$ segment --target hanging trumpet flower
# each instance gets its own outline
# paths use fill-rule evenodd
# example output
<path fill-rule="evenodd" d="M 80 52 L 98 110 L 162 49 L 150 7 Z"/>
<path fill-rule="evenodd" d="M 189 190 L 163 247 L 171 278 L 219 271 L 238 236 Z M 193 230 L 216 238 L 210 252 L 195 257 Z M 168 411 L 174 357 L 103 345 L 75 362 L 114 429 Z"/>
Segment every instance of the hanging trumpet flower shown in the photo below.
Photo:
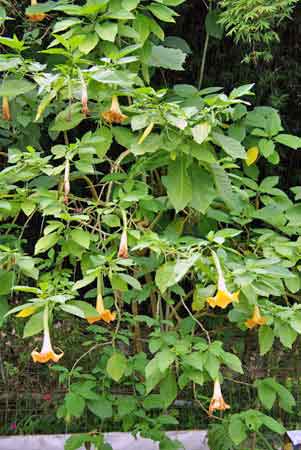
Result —
<path fill-rule="evenodd" d="M 218 275 L 218 289 L 216 295 L 212 297 L 207 298 L 207 303 L 213 308 L 217 306 L 224 309 L 230 304 L 234 302 L 239 302 L 239 292 L 231 293 L 227 289 L 222 269 L 217 254 L 212 250 L 213 259 L 215 264 Z"/>
<path fill-rule="evenodd" d="M 7 96 L 3 96 L 2 101 L 2 116 L 3 120 L 7 121 L 11 120 L 11 116 L 9 103 L 8 98 Z"/>
<path fill-rule="evenodd" d="M 128 258 L 128 253 L 127 234 L 127 220 L 125 211 L 122 210 L 123 222 L 123 229 L 121 237 L 120 242 L 118 253 L 118 257 L 121 258 Z"/>
<path fill-rule="evenodd" d="M 246 327 L 250 329 L 251 329 L 257 326 L 265 325 L 267 322 L 267 318 L 261 316 L 261 313 L 259 307 L 256 305 L 255 305 L 253 314 L 252 318 L 247 320 L 245 323 Z"/>
<path fill-rule="evenodd" d="M 229 405 L 225 402 L 221 391 L 221 387 L 220 383 L 218 379 L 216 379 L 214 383 L 214 390 L 212 398 L 210 402 L 209 411 L 209 415 L 213 415 L 211 414 L 216 410 L 223 411 L 229 409 L 230 409 L 230 405 Z"/>
<path fill-rule="evenodd" d="M 103 301 L 102 292 L 102 280 L 101 275 L 98 275 L 97 282 L 97 294 L 96 311 L 98 312 L 98 316 L 93 316 L 87 317 L 87 321 L 91 324 L 98 321 L 102 320 L 107 323 L 111 323 L 110 322 L 115 320 L 116 318 L 116 313 L 111 311 L 107 309 L 105 309 Z"/>
<path fill-rule="evenodd" d="M 119 103 L 118 98 L 115 94 L 112 98 L 112 102 L 110 110 L 103 112 L 102 115 L 103 119 L 110 124 L 117 123 L 115 124 L 120 124 L 126 120 L 127 116 L 123 114 L 122 114 Z"/>
<path fill-rule="evenodd" d="M 39 22 L 44 20 L 47 16 L 45 13 L 27 13 L 26 15 L 29 21 L 34 22 Z M 38 4 L 37 1 L 38 0 L 31 0 L 31 6 L 35 6 Z"/>
<path fill-rule="evenodd" d="M 64 202 L 67 206 L 68 202 L 68 198 L 70 191 L 70 183 L 69 179 L 70 171 L 70 162 L 68 158 L 66 158 L 65 166 L 64 179 L 64 186 L 63 184 L 64 192 Z"/>
<path fill-rule="evenodd" d="M 86 115 L 86 117 L 89 113 L 88 104 L 88 96 L 87 85 L 82 74 L 80 70 L 79 69 L 79 74 L 81 85 L 81 97 L 82 109 L 82 113 Z"/>
<path fill-rule="evenodd" d="M 64 354 L 64 351 L 57 355 L 53 350 L 50 337 L 49 326 L 49 320 L 48 313 L 49 315 L 48 305 L 46 305 L 44 309 L 43 324 L 44 328 L 44 332 L 42 348 L 40 352 L 33 350 L 31 354 L 33 361 L 36 362 L 45 363 L 51 360 L 54 362 L 58 362 Z"/>

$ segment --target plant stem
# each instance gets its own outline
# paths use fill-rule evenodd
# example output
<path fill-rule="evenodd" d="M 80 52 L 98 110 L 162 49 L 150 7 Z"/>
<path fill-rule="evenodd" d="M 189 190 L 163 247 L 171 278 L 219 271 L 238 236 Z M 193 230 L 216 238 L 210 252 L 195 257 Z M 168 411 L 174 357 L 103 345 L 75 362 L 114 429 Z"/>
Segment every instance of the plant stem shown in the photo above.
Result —
<path fill-rule="evenodd" d="M 262 433 L 258 431 L 257 430 L 257 434 L 258 436 L 266 446 L 267 449 L 269 450 L 273 450 L 273 448 Z"/>
<path fill-rule="evenodd" d="M 198 88 L 199 90 L 202 86 L 203 81 L 206 62 L 207 53 L 208 49 L 209 38 L 209 34 L 207 32 L 206 35 L 203 52 L 201 64 L 200 73 L 198 84 Z"/>

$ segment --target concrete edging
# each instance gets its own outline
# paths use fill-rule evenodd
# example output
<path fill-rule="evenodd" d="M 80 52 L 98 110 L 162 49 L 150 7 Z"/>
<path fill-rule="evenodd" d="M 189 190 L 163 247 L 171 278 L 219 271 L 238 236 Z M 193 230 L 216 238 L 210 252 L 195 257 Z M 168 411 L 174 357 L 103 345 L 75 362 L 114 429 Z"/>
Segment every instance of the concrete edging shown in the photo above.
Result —
<path fill-rule="evenodd" d="M 8 436 L 0 437 L 0 450 L 63 450 L 65 442 L 70 435 L 34 435 L 30 436 Z M 130 433 L 118 432 L 113 432 L 111 433 L 105 433 L 106 440 L 113 448 L 113 450 L 142 450 L 158 450 L 158 445 L 149 439 L 139 438 L 135 439 Z M 207 435 L 206 431 L 193 430 L 191 431 L 177 431 L 167 432 L 168 436 L 183 443 L 185 450 L 209 450 L 206 437 Z"/>

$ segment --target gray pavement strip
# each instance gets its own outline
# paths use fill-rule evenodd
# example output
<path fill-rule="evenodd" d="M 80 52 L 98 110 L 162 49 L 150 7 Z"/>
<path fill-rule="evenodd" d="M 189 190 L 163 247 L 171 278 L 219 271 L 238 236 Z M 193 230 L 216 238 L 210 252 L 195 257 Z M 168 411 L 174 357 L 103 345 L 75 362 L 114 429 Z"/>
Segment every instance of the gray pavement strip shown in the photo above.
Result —
<path fill-rule="evenodd" d="M 35 435 L 33 436 L 6 436 L 0 437 L 0 450 L 64 450 L 64 443 L 69 436 L 70 435 Z M 142 450 L 158 450 L 158 445 L 149 439 L 139 438 L 135 439 L 130 433 L 116 432 L 105 433 L 105 440 L 112 446 L 113 450 Z M 208 450 L 206 435 L 206 431 L 192 430 L 194 431 L 173 431 L 167 433 L 169 437 L 180 441 L 184 446 L 185 450 Z"/>

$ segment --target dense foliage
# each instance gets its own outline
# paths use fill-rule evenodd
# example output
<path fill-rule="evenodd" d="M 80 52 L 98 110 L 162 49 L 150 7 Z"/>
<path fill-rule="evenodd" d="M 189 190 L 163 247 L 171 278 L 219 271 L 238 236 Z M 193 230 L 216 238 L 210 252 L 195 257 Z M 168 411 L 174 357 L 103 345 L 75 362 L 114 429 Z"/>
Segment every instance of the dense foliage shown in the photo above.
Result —
<path fill-rule="evenodd" d="M 173 23 L 184 0 L 123 0 L 51 1 L 37 4 L 35 0 L 26 10 L 26 25 L 20 29 L 14 27 L 8 9 L 0 9 L 2 29 L 0 58 L 2 115 L 0 122 L 1 167 L 0 228 L 0 269 L 1 321 L 24 320 L 24 339 L 41 334 L 44 340 L 30 353 L 35 363 L 51 362 L 67 392 L 56 414 L 68 424 L 89 412 L 98 422 L 100 432 L 72 437 L 65 447 L 70 450 L 88 442 L 100 449 L 109 449 L 101 434 L 103 423 L 113 418 L 125 430 L 159 441 L 161 450 L 181 448 L 181 444 L 168 439 L 163 430 L 180 425 L 169 409 L 180 396 L 192 398 L 200 411 L 214 422 L 209 437 L 211 449 L 272 448 L 264 434 L 268 430 L 281 435 L 286 428 L 271 415 L 274 403 L 290 414 L 296 403 L 288 389 L 272 376 L 257 379 L 251 386 L 258 397 L 248 408 L 228 404 L 223 381 L 244 385 L 243 349 L 224 339 L 223 327 L 232 324 L 242 344 L 249 334 L 257 332 L 260 356 L 266 358 L 276 341 L 289 350 L 301 332 L 301 310 L 297 294 L 300 288 L 301 187 L 291 185 L 289 194 L 280 188 L 278 176 L 263 176 L 259 170 L 264 166 L 272 169 L 280 163 L 280 152 L 290 154 L 301 148 L 301 138 L 285 131 L 277 109 L 270 106 L 252 106 L 254 84 L 244 84 L 225 93 L 221 87 L 198 88 L 181 83 L 161 88 L 157 72 L 183 71 L 191 48 L 181 38 L 165 36 L 164 25 Z M 278 2 L 223 1 L 210 4 L 205 22 L 207 36 L 200 66 L 199 86 L 203 83 L 209 39 L 221 39 L 225 30 L 238 40 L 265 45 L 258 50 L 268 56 L 277 24 L 291 14 L 295 1 Z M 78 321 L 88 324 L 85 333 L 87 348 L 71 367 L 64 366 L 64 353 L 71 352 L 69 348 L 57 349 L 51 338 L 56 325 L 71 319 L 76 327 Z M 87 357 L 92 355 L 92 367 L 81 366 Z"/>

